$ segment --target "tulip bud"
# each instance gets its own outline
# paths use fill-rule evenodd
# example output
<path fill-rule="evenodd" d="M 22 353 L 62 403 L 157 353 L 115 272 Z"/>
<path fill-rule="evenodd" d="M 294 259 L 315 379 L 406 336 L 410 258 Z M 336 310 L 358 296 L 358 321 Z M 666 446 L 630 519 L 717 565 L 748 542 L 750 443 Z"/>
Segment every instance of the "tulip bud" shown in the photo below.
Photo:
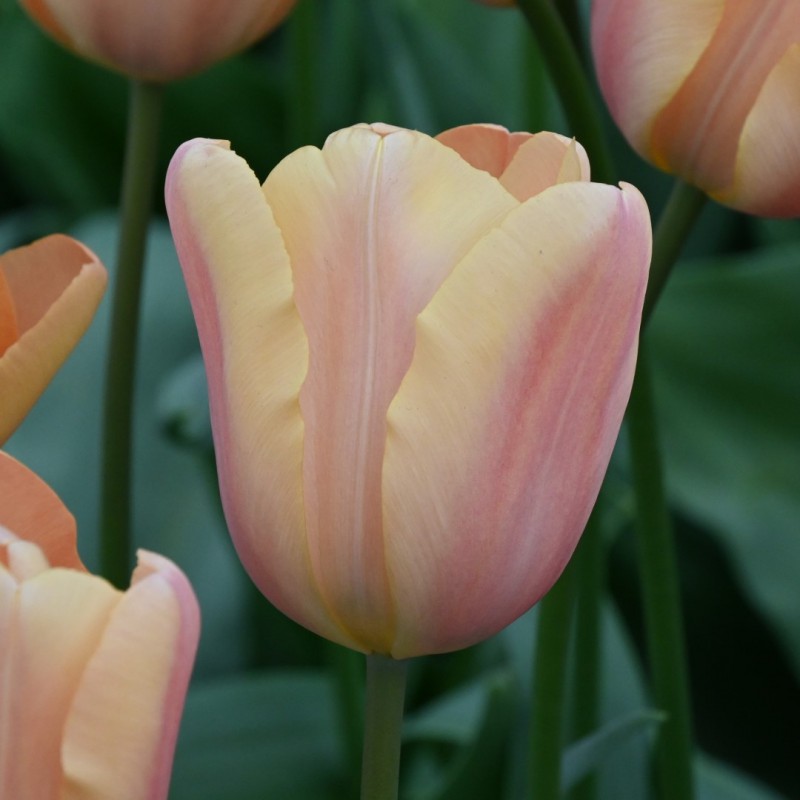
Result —
<path fill-rule="evenodd" d="M 54 39 L 79 55 L 135 78 L 160 82 L 170 81 L 198 72 L 252 44 L 278 25 L 289 12 L 296 0 L 102 0 L 20 0 L 22 6 L 39 26 Z"/>
<path fill-rule="evenodd" d="M 179 148 L 167 178 L 167 209 L 195 314 L 208 375 L 213 428 L 226 518 L 240 558 L 263 593 L 286 614 L 323 636 L 356 649 L 401 658 L 465 647 L 491 635 L 520 615 L 551 587 L 571 555 L 598 492 L 629 395 L 650 252 L 650 228 L 647 207 L 637 190 L 589 183 L 586 155 L 576 142 L 550 134 L 513 134 L 494 126 L 469 126 L 442 134 L 440 139 L 384 125 L 360 125 L 331 134 L 322 150 L 307 146 L 286 157 L 261 185 L 246 163 L 221 142 L 194 140 Z"/>
<path fill-rule="evenodd" d="M 600 86 L 616 123 L 639 154 L 663 170 L 678 175 L 722 203 L 743 211 L 766 216 L 789 217 L 800 215 L 800 147 L 797 134 L 800 111 L 800 2 L 791 0 L 594 0 L 592 11 L 592 44 Z"/>
<path fill-rule="evenodd" d="M 107 279 L 105 269 L 93 253 L 74 239 L 61 235 L 52 235 L 27 246 L 10 251 L 0 256 L 0 445 L 6 440 L 22 420 L 86 330 L 103 295 Z"/>
<path fill-rule="evenodd" d="M 179 722 L 199 636 L 199 609 L 186 577 L 170 560 L 141 550 L 130 588 L 124 593 L 86 571 L 77 555 L 74 520 L 52 491 L 38 477 L 8 455 L 0 452 L 0 724 L 0 798 L 114 798 L 118 800 L 166 800 Z"/>

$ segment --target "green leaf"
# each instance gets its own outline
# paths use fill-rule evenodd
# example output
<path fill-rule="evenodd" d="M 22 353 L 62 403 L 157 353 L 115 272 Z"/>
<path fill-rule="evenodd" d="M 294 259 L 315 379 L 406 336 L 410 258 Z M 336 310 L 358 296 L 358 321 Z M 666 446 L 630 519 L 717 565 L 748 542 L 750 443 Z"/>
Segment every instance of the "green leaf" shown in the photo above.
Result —
<path fill-rule="evenodd" d="M 212 682 L 193 689 L 188 698 L 174 764 L 170 800 L 263 800 L 267 798 L 290 798 L 294 800 L 338 800 L 342 799 L 342 756 L 336 737 L 336 724 L 332 691 L 327 677 L 316 672 L 262 674 Z"/>
<path fill-rule="evenodd" d="M 672 279 L 653 320 L 651 333 L 656 366 L 657 400 L 671 496 L 679 508 L 712 531 L 729 553 L 744 588 L 781 638 L 800 676 L 800 628 L 798 624 L 797 567 L 800 562 L 800 425 L 797 418 L 800 405 L 800 314 L 800 247 L 796 243 L 759 250 L 732 257 L 684 264 Z"/>
<path fill-rule="evenodd" d="M 701 755 L 696 759 L 697 791 L 697 800 L 783 800 L 782 796 L 750 777 L 730 766 L 705 755 Z"/>
<path fill-rule="evenodd" d="M 508 740 L 514 713 L 516 692 L 513 679 L 506 670 L 497 670 L 477 682 L 456 690 L 409 717 L 404 727 L 404 741 L 409 742 L 434 742 L 456 745 L 455 750 L 449 748 L 442 759 L 423 753 L 422 768 L 415 769 L 412 753 L 407 753 L 409 764 L 407 768 L 416 780 L 404 795 L 409 800 L 456 800 L 467 797 L 496 798 L 502 778 L 505 746 Z"/>
<path fill-rule="evenodd" d="M 632 740 L 643 738 L 647 740 L 654 729 L 666 719 L 666 715 L 659 711 L 643 709 L 637 712 L 620 718 L 605 725 L 595 732 L 570 745 L 562 756 L 562 792 L 567 792 L 584 778 L 599 768 L 622 747 Z"/>

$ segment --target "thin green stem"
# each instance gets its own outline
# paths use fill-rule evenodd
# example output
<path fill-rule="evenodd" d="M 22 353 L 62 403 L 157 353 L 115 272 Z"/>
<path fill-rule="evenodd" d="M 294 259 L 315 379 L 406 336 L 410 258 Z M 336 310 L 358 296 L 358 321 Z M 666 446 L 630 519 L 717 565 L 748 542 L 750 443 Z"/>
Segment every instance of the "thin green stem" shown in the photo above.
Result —
<path fill-rule="evenodd" d="M 530 775 L 531 797 L 535 800 L 556 800 L 560 799 L 562 749 L 563 743 L 566 672 L 574 597 L 576 565 L 572 560 L 555 585 L 540 603 L 533 676 L 530 742 Z"/>
<path fill-rule="evenodd" d="M 317 40 L 317 0 L 301 0 L 293 11 L 288 24 L 290 45 L 292 54 L 291 85 L 289 112 L 290 135 L 293 148 L 308 144 L 317 144 L 317 111 L 318 105 L 316 72 L 318 47 Z"/>
<path fill-rule="evenodd" d="M 396 800 L 398 793 L 402 722 L 407 668 L 408 662 L 373 654 L 367 656 L 367 670 L 361 800 Z"/>
<path fill-rule="evenodd" d="M 577 601 L 575 615 L 574 655 L 573 659 L 571 739 L 576 740 L 590 734 L 597 728 L 599 711 L 601 660 L 601 612 L 605 578 L 605 549 L 600 519 L 601 495 L 598 499 L 575 555 L 577 571 Z M 571 800 L 592 800 L 596 793 L 596 777 L 592 774 L 575 786 L 570 795 Z"/>
<path fill-rule="evenodd" d="M 152 209 L 158 141 L 164 89 L 162 85 L 132 80 L 121 203 L 121 221 L 116 272 L 114 276 L 110 336 L 107 362 L 103 430 L 103 464 L 100 519 L 101 529 L 101 565 L 103 575 L 116 586 L 125 586 L 129 580 L 131 564 L 131 485 L 132 429 L 136 349 L 142 277 L 148 224 Z"/>
<path fill-rule="evenodd" d="M 663 800 L 689 800 L 694 796 L 692 762 L 692 728 L 677 565 L 673 533 L 665 497 L 660 448 L 646 345 L 642 342 L 627 416 L 630 433 L 630 446 L 636 502 L 636 527 L 651 677 L 655 703 L 669 715 L 660 730 L 656 749 L 658 786 Z"/>
<path fill-rule="evenodd" d="M 643 324 L 648 321 L 689 234 L 706 203 L 707 197 L 702 191 L 676 178 L 672 191 L 655 227 L 653 242 L 653 254 L 643 312 Z"/>
<path fill-rule="evenodd" d="M 596 96 L 588 79 L 579 53 L 574 44 L 568 28 L 551 0 L 518 0 L 518 4 L 529 23 L 538 43 L 574 134 L 588 152 L 594 177 L 601 182 L 610 183 L 614 181 L 615 171 L 603 132 L 600 111 Z"/>

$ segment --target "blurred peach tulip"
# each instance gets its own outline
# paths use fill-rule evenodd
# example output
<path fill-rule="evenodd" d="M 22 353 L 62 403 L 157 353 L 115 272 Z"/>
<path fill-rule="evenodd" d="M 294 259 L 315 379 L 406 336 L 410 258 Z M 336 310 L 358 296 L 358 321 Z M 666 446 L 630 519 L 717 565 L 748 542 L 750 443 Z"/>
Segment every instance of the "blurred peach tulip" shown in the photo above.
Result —
<path fill-rule="evenodd" d="M 198 72 L 252 44 L 279 24 L 297 0 L 20 0 L 22 6 L 40 27 L 57 41 L 79 55 L 136 78 L 160 82 L 170 81 Z"/>
<path fill-rule="evenodd" d="M 635 149 L 651 163 L 692 183 L 722 203 L 747 212 L 766 216 L 791 217 L 800 215 L 800 91 L 800 2 L 796 0 L 594 0 L 592 10 L 592 43 L 600 85 L 614 119 Z"/>
<path fill-rule="evenodd" d="M 212 417 L 226 517 L 239 555 L 256 584 L 282 611 L 319 634 L 354 648 L 400 658 L 466 647 L 494 633 L 520 615 L 551 587 L 573 551 L 598 491 L 628 398 L 650 251 L 650 225 L 646 205 L 637 190 L 589 183 L 586 155 L 578 144 L 553 134 L 512 134 L 495 126 L 468 126 L 441 134 L 440 142 L 421 133 L 379 125 L 358 125 L 330 135 L 323 149 L 304 147 L 284 159 L 261 185 L 246 163 L 221 142 L 194 140 L 180 147 L 168 172 L 166 200 L 198 327 L 209 379 Z"/>
<path fill-rule="evenodd" d="M 179 722 L 199 636 L 199 609 L 186 577 L 172 562 L 155 554 L 142 551 L 129 589 L 123 593 L 85 570 L 76 551 L 74 520 L 55 495 L 37 476 L 5 453 L 0 453 L 0 731 L 0 797 L 9 799 L 158 800 L 166 799 Z"/>
<path fill-rule="evenodd" d="M 88 327 L 104 292 L 107 278 L 105 269 L 92 252 L 75 240 L 63 235 L 54 235 L 0 255 L 0 445 L 7 439 L 25 416 Z"/>

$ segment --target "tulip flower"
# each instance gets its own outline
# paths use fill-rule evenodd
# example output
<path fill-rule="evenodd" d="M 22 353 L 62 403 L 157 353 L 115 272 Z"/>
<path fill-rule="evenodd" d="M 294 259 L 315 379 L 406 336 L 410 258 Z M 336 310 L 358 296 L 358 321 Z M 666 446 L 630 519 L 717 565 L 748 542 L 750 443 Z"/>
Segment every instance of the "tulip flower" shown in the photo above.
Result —
<path fill-rule="evenodd" d="M 779 217 L 800 216 L 800 145 L 797 134 L 800 105 L 800 5 L 796 0 L 594 0 L 592 8 L 592 44 L 600 85 L 614 119 L 638 154 L 664 170 L 678 175 L 722 203 L 749 213 Z"/>
<path fill-rule="evenodd" d="M 0 731 L 0 798 L 63 800 L 80 797 L 86 800 L 158 800 L 166 798 L 178 726 L 199 636 L 199 611 L 193 591 L 183 573 L 168 559 L 141 550 L 130 588 L 124 593 L 84 569 L 76 551 L 74 520 L 53 492 L 33 473 L 5 453 L 0 453 Z"/>
<path fill-rule="evenodd" d="M 168 211 L 200 335 L 208 377 L 213 429 L 226 517 L 237 551 L 253 580 L 276 607 L 315 632 L 360 651 L 403 658 L 465 647 L 491 635 L 520 615 L 549 589 L 570 557 L 598 492 L 629 394 L 650 251 L 650 228 L 647 207 L 637 190 L 589 183 L 586 157 L 578 144 L 551 134 L 511 134 L 495 126 L 469 126 L 442 134 L 439 141 L 419 133 L 378 124 L 357 126 L 331 134 L 323 148 L 305 147 L 283 159 L 261 186 L 248 165 L 222 142 L 196 139 L 180 147 L 166 178 Z"/>
<path fill-rule="evenodd" d="M 297 0 L 136 0 L 20 0 L 22 6 L 37 24 L 54 39 L 79 55 L 134 78 L 159 82 L 171 81 L 198 72 L 252 44 L 278 25 L 289 12 Z"/>
<path fill-rule="evenodd" d="M 54 235 L 0 255 L 0 445 L 6 440 L 22 420 L 86 330 L 103 295 L 107 278 L 105 269 L 93 253 L 77 241 L 62 235 Z"/>

